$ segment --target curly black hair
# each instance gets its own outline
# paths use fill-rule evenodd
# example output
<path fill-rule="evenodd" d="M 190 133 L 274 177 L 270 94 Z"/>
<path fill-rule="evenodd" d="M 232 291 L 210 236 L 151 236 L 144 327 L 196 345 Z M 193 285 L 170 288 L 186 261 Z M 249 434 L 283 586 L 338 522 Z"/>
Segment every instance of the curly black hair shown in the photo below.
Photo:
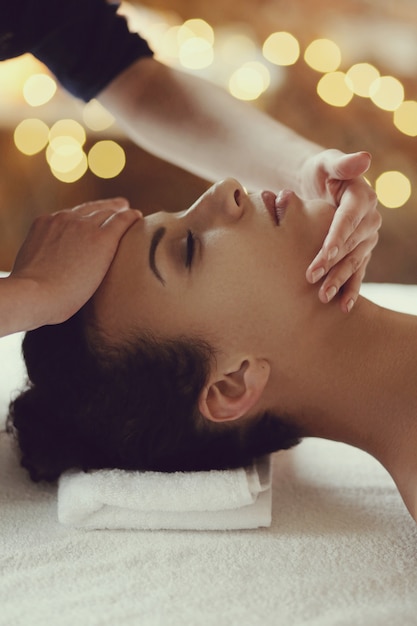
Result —
<path fill-rule="evenodd" d="M 291 422 L 266 413 L 251 420 L 243 427 L 238 424 L 215 424 L 201 416 L 198 410 L 198 397 L 206 381 L 214 355 L 212 348 L 205 342 L 195 339 L 161 340 L 145 333 L 117 350 L 87 335 L 84 315 L 80 312 L 64 323 L 27 332 L 23 342 L 23 352 L 28 375 L 27 386 L 9 406 L 8 427 L 16 436 L 21 452 L 21 462 L 34 481 L 53 481 L 70 468 L 88 469 L 115 468 L 132 470 L 179 471 L 192 471 L 238 467 L 251 463 L 255 457 L 280 449 L 288 448 L 299 442 L 299 431 Z"/>

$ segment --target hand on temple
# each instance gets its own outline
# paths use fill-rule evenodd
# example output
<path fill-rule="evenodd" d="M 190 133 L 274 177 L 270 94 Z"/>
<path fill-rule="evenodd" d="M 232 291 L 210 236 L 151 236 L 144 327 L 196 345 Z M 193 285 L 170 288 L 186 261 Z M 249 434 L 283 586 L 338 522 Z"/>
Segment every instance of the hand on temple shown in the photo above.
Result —
<path fill-rule="evenodd" d="M 319 292 L 320 300 L 325 303 L 330 301 L 342 287 L 341 306 L 343 311 L 349 312 L 356 301 L 371 253 L 378 240 L 378 230 L 381 225 L 381 217 L 377 209 L 377 198 L 374 191 L 363 178 L 363 174 L 368 170 L 371 160 L 370 154 L 363 152 L 345 154 L 337 150 L 324 150 L 309 159 L 304 166 L 303 177 L 305 198 L 320 197 L 334 204 L 337 209 L 331 227 L 320 251 L 307 269 L 306 276 L 309 282 L 316 283 L 324 277 Z"/>
<path fill-rule="evenodd" d="M 13 306 L 14 320 L 12 328 L 7 311 L 2 315 L 1 334 L 31 329 L 43 325 L 63 322 L 79 310 L 97 289 L 111 264 L 121 238 L 130 227 L 141 215 L 139 211 L 129 209 L 126 200 L 119 198 L 108 200 L 85 203 L 71 210 L 65 210 L 37 218 L 17 255 L 10 277 L 1 281 L 8 292 L 9 300 Z"/>

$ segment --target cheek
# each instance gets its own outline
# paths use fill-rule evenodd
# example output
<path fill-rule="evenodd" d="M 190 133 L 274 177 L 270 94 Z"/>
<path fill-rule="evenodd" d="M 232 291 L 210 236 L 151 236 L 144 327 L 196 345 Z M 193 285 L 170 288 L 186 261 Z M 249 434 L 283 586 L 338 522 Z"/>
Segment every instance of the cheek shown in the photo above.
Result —
<path fill-rule="evenodd" d="M 304 222 L 308 226 L 312 243 L 316 248 L 320 248 L 328 232 L 335 215 L 335 208 L 331 205 L 317 200 L 306 203 L 305 211 L 306 215 Z"/>
<path fill-rule="evenodd" d="M 259 254 L 246 249 L 245 254 L 241 254 L 237 257 L 223 256 L 218 255 L 216 263 L 212 263 L 204 274 L 199 277 L 199 284 L 188 301 L 189 311 L 197 324 L 201 322 L 207 329 L 211 327 L 215 333 L 221 330 L 232 333 L 239 333 L 255 320 L 262 317 L 262 313 L 271 306 L 271 296 L 272 292 L 280 289 L 280 278 L 277 272 L 279 266 L 265 259 L 259 258 Z"/>

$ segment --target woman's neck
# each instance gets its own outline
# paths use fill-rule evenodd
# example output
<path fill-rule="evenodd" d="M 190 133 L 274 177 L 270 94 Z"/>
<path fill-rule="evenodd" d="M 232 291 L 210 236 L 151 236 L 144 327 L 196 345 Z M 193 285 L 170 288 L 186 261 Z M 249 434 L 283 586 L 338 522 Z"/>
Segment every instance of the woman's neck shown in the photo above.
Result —
<path fill-rule="evenodd" d="M 342 314 L 335 307 L 309 319 L 309 335 L 298 352 L 298 358 L 288 370 L 294 373 L 287 382 L 289 386 L 285 398 L 286 405 L 284 411 L 296 418 L 306 436 L 320 437 L 344 442 L 362 449 L 376 457 L 394 477 L 406 503 L 415 518 L 417 510 L 417 478 L 417 317 L 389 311 L 361 298 L 350 315 Z"/>

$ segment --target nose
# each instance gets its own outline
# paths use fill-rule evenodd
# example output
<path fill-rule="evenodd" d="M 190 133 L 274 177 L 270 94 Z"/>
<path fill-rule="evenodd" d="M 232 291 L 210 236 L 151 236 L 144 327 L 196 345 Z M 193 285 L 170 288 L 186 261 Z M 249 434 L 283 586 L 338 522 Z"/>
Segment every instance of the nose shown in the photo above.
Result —
<path fill-rule="evenodd" d="M 215 207 L 220 214 L 225 218 L 231 221 L 235 221 L 242 217 L 244 210 L 245 201 L 247 197 L 247 193 L 241 184 L 235 178 L 228 178 L 215 184 L 213 188 L 213 198 L 215 202 Z"/>
<path fill-rule="evenodd" d="M 177 218 L 197 220 L 200 228 L 207 228 L 226 223 L 231 223 L 239 220 L 244 213 L 246 201 L 248 199 L 248 195 L 243 186 L 236 180 L 232 178 L 227 178 L 213 185 L 187 210 L 176 214 Z"/>

